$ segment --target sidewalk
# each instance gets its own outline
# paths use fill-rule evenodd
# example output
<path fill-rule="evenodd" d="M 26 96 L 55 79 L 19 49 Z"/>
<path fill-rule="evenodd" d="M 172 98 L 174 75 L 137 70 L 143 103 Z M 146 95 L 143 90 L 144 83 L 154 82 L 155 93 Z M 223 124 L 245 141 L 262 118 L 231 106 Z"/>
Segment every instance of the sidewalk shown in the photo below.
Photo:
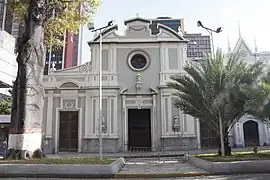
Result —
<path fill-rule="evenodd" d="M 196 167 L 185 160 L 184 156 L 180 156 L 186 153 L 186 151 L 166 151 L 164 152 L 160 152 L 158 156 L 156 152 L 144 152 L 130 153 L 126 152 L 122 153 L 104 153 L 104 156 L 115 157 L 126 157 L 124 162 L 123 160 L 120 168 L 116 170 L 116 167 L 111 167 L 112 163 L 107 167 L 99 167 L 100 165 L 63 165 L 59 164 L 47 165 L 21 165 L 17 164 L 11 165 L 2 165 L 2 170 L 0 176 L 2 172 L 2 176 L 11 177 L 12 173 L 23 174 L 17 177 L 31 177 L 30 175 L 37 177 L 62 177 L 90 178 L 152 178 L 163 178 L 186 177 L 206 176 L 210 176 L 210 173 L 202 169 Z M 75 157 L 98 156 L 98 153 L 60 153 L 58 154 L 52 154 L 46 156 L 48 157 Z M 208 150 L 194 150 L 189 152 L 189 154 L 202 153 L 216 153 L 217 150 L 210 149 Z M 242 151 L 251 151 L 254 149 L 251 147 L 249 148 L 243 148 L 233 149 L 233 152 Z M 269 147 L 260 147 L 260 149 L 269 149 Z M 31 174 L 27 174 L 26 171 L 32 172 Z M 162 157 L 162 155 L 170 155 L 166 157 Z M 11 171 L 11 175 L 7 174 L 3 175 Z M 132 158 L 131 156 L 137 156 L 136 158 Z M 46 174 L 43 173 L 46 171 Z"/>
<path fill-rule="evenodd" d="M 162 178 L 183 177 L 184 177 L 207 176 L 211 174 L 206 171 L 201 169 L 200 169 L 180 159 L 165 158 L 161 158 L 160 161 L 155 161 L 155 159 L 151 160 L 150 159 L 146 160 L 142 159 L 134 161 L 136 162 L 128 161 L 127 161 L 125 165 L 121 170 L 121 171 L 114 176 L 116 178 Z"/>

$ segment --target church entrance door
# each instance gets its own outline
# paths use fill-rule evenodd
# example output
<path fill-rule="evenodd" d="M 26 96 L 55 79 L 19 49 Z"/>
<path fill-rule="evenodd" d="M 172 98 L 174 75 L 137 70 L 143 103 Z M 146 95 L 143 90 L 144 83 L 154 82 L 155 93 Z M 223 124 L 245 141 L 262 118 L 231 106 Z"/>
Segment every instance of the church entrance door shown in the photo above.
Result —
<path fill-rule="evenodd" d="M 78 150 L 78 111 L 61 111 L 60 114 L 59 140 L 59 152 L 77 152 Z"/>
<path fill-rule="evenodd" d="M 129 109 L 128 112 L 128 146 L 129 150 L 133 150 L 140 149 L 151 151 L 151 110 L 149 109 Z"/>
<path fill-rule="evenodd" d="M 259 136 L 258 127 L 258 123 L 251 120 L 248 121 L 243 124 L 244 134 L 245 145 L 248 146 L 254 146 L 259 145 Z"/>

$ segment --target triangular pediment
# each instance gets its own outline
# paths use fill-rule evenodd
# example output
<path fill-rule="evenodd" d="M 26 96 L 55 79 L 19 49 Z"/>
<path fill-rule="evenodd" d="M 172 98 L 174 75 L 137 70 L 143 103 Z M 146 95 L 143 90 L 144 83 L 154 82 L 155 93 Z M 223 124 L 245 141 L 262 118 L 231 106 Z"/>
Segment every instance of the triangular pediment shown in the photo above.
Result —
<path fill-rule="evenodd" d="M 152 34 L 150 28 L 151 20 L 138 17 L 137 17 L 125 21 L 126 28 L 124 32 L 124 35 L 119 35 L 116 33 L 117 29 L 117 25 L 115 26 L 110 27 L 102 32 L 102 38 L 104 43 L 120 43 L 125 42 L 123 43 L 144 42 L 174 42 L 176 43 L 181 42 L 186 43 L 189 41 L 188 40 L 184 38 L 182 34 L 177 32 L 169 27 L 162 24 L 158 24 L 157 27 L 159 31 L 159 34 L 155 35 Z M 94 44 L 98 44 L 100 36 L 99 36 L 98 32 L 93 39 L 93 40 L 88 42 L 88 43 L 90 47 Z"/>
<path fill-rule="evenodd" d="M 103 39 L 107 36 L 118 36 L 116 32 L 118 30 L 118 26 L 117 24 L 112 26 L 111 26 L 105 29 L 101 32 L 103 38 L 101 39 Z M 95 42 L 99 41 L 100 35 L 99 37 L 99 33 L 97 33 L 96 36 L 94 36 L 93 40 L 88 42 L 88 44 L 91 44 L 91 42 Z"/>
<path fill-rule="evenodd" d="M 167 32 L 162 31 L 158 36 L 158 37 L 163 38 L 175 38 L 175 37 Z"/>
<path fill-rule="evenodd" d="M 188 41 L 187 39 L 186 39 L 180 34 L 175 31 L 169 27 L 162 24 L 158 24 L 159 34 L 157 34 L 157 37 L 161 39 L 165 39 L 173 41 L 189 42 Z"/>
<path fill-rule="evenodd" d="M 116 32 L 112 31 L 114 32 L 111 32 L 103 36 L 103 40 L 109 39 L 108 40 L 116 39 L 120 38 L 119 37 L 118 33 L 117 35 Z"/>

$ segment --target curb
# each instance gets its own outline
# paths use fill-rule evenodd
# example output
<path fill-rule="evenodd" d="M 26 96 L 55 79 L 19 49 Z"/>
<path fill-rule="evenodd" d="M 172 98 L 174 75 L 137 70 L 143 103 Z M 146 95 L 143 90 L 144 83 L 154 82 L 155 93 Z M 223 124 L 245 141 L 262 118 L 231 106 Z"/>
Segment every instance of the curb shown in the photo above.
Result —
<path fill-rule="evenodd" d="M 45 174 L 37 173 L 33 174 L 23 173 L 16 173 L 12 174 L 8 173 L 6 174 L 0 174 L 0 178 L 63 178 L 70 179 L 68 178 L 88 179 L 103 179 L 112 178 L 110 179 L 125 178 L 133 179 L 140 178 L 145 179 L 152 178 L 156 179 L 163 178 L 169 178 L 190 177 L 200 177 L 213 176 L 226 175 L 253 174 L 262 174 L 260 173 L 232 173 L 206 173 L 208 172 L 202 173 L 188 172 L 186 173 L 167 173 L 161 174 L 163 173 L 158 173 L 130 174 L 121 174 L 121 173 L 113 175 L 111 174 L 60 174 Z"/>
<path fill-rule="evenodd" d="M 211 174 L 206 172 L 204 173 L 197 173 L 191 172 L 189 173 L 163 173 L 165 174 L 159 173 L 149 173 L 145 174 L 147 173 L 141 174 L 123 174 L 119 173 L 114 175 L 114 178 L 165 178 L 182 177 L 189 177 L 206 176 L 210 176 Z"/>
<path fill-rule="evenodd" d="M 59 177 L 64 178 L 113 178 L 114 174 L 118 173 L 123 166 L 125 161 L 124 158 L 119 158 L 110 164 L 103 165 L 101 164 L 0 164 L 0 178 L 13 177 L 37 177 L 50 178 L 55 177 L 55 178 Z"/>
<path fill-rule="evenodd" d="M 186 155 L 183 153 L 181 154 L 169 154 L 165 155 L 167 154 L 155 155 L 135 155 L 123 156 L 123 158 L 128 159 L 133 158 L 131 159 L 144 158 L 155 158 L 170 157 L 182 157 Z"/>
<path fill-rule="evenodd" d="M 73 175 L 67 174 L 38 174 L 40 173 L 33 174 L 21 173 L 18 173 L 14 174 L 0 174 L 0 178 L 63 178 L 67 179 L 71 178 L 86 179 L 99 179 L 103 178 L 105 179 L 110 178 L 114 178 L 114 176 L 110 174 L 104 174 L 100 175 L 96 174 L 71 174 Z"/>

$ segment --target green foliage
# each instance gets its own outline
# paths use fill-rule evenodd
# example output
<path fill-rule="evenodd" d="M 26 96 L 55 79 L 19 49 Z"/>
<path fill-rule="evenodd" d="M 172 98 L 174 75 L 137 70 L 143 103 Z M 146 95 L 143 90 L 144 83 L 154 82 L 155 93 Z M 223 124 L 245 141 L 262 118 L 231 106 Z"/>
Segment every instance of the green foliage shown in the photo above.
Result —
<path fill-rule="evenodd" d="M 261 98 L 261 91 L 255 91 L 254 88 L 258 82 L 258 78 L 262 74 L 263 64 L 260 62 L 250 65 L 246 64 L 244 60 L 240 55 L 240 53 L 232 54 L 227 58 L 218 50 L 214 58 L 209 57 L 205 59 L 205 62 L 197 65 L 189 64 L 184 68 L 185 73 L 170 78 L 174 81 L 169 83 L 168 86 L 178 91 L 175 94 L 178 98 L 175 104 L 178 107 L 185 113 L 199 119 L 212 128 L 219 134 L 219 118 L 222 119 L 224 136 L 228 135 L 230 128 L 246 113 L 248 113 L 248 107 L 252 104 L 258 101 L 258 98 Z"/>
<path fill-rule="evenodd" d="M 46 6 L 46 18 L 44 21 L 45 34 L 44 41 L 47 46 L 52 45 L 58 46 L 63 44 L 63 36 L 66 30 L 73 33 L 77 33 L 80 26 L 85 24 L 91 21 L 97 7 L 99 6 L 100 2 L 99 0 L 45 0 Z M 26 14 L 28 6 L 31 0 L 22 0 L 16 1 L 12 0 L 8 0 L 8 5 L 11 11 L 15 13 L 18 21 L 23 21 Z"/>
<path fill-rule="evenodd" d="M 2 99 L 0 102 L 0 115 L 9 115 L 11 112 L 11 104 L 12 106 L 11 99 L 9 98 L 7 99 Z"/>
<path fill-rule="evenodd" d="M 268 73 L 267 73 L 263 76 L 262 77 L 258 84 L 259 85 L 254 88 L 254 91 L 260 92 L 259 96 L 257 101 L 251 102 L 248 108 L 249 112 L 249 114 L 251 114 L 256 117 L 262 120 L 270 120 L 270 73 L 268 70 Z"/>

